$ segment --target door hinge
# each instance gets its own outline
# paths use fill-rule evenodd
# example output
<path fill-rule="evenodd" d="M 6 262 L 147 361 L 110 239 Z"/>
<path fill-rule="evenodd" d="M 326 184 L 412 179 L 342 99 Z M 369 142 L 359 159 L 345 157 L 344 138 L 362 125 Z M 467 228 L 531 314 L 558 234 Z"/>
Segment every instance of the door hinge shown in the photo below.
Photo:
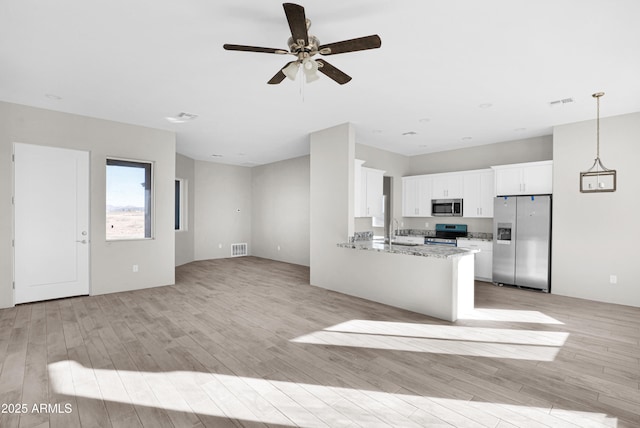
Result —
<path fill-rule="evenodd" d="M 12 154 L 12 162 L 15 162 L 15 154 Z"/>
<path fill-rule="evenodd" d="M 12 247 L 15 247 L 15 241 L 16 240 L 12 239 Z"/>
<path fill-rule="evenodd" d="M 13 280 L 12 285 L 13 290 L 15 290 L 15 280 L 14 282 Z"/>

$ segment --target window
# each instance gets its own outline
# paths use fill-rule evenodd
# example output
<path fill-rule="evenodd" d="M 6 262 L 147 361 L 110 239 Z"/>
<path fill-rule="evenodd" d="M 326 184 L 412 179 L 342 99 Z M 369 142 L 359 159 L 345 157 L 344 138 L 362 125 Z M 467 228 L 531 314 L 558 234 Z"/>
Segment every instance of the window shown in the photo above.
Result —
<path fill-rule="evenodd" d="M 176 231 L 183 231 L 187 230 L 187 208 L 186 204 L 187 198 L 187 181 L 183 179 L 176 179 L 175 182 L 175 227 L 174 227 Z"/>
<path fill-rule="evenodd" d="M 151 214 L 152 200 L 152 164 L 147 162 L 107 159 L 106 164 L 106 240 L 135 239 L 152 238 L 152 218 Z"/>

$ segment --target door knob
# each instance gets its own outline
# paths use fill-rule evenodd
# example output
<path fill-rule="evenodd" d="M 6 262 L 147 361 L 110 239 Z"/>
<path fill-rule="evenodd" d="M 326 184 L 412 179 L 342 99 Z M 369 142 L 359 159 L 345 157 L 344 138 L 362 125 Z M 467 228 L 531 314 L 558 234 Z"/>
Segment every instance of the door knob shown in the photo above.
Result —
<path fill-rule="evenodd" d="M 81 240 L 77 240 L 75 241 L 79 243 L 86 244 L 87 242 L 87 240 L 85 239 Z"/>

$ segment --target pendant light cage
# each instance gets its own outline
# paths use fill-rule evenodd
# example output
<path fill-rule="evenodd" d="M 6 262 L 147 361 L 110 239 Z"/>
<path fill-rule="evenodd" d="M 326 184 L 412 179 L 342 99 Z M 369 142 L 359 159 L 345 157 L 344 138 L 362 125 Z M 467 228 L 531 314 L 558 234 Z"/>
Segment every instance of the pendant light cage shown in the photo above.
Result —
<path fill-rule="evenodd" d="M 596 157 L 591 167 L 586 171 L 580 173 L 580 192 L 585 193 L 589 193 L 612 192 L 616 191 L 617 185 L 617 174 L 616 170 L 606 168 L 602 162 L 599 155 L 600 143 L 600 99 L 604 94 L 604 92 L 598 92 L 591 95 L 597 100 L 597 113 L 596 128 L 597 126 L 596 139 L 597 144 L 596 151 Z"/>

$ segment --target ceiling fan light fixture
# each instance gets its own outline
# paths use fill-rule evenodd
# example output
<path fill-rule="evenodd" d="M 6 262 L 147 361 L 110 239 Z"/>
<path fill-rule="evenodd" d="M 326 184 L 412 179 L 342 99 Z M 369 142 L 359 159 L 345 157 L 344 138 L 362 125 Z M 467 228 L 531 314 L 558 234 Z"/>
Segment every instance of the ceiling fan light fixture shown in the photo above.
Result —
<path fill-rule="evenodd" d="M 317 61 L 311 58 L 305 58 L 302 62 L 303 70 L 305 74 L 306 83 L 310 83 L 319 79 L 319 77 L 317 72 L 319 67 Z"/>
<path fill-rule="evenodd" d="M 309 73 L 305 72 L 305 79 L 306 83 L 311 83 L 317 80 L 319 80 L 319 77 L 317 73 Z"/>
<path fill-rule="evenodd" d="M 291 80 L 295 80 L 299 69 L 300 65 L 298 62 L 292 62 L 284 68 L 282 69 L 282 73 Z"/>

